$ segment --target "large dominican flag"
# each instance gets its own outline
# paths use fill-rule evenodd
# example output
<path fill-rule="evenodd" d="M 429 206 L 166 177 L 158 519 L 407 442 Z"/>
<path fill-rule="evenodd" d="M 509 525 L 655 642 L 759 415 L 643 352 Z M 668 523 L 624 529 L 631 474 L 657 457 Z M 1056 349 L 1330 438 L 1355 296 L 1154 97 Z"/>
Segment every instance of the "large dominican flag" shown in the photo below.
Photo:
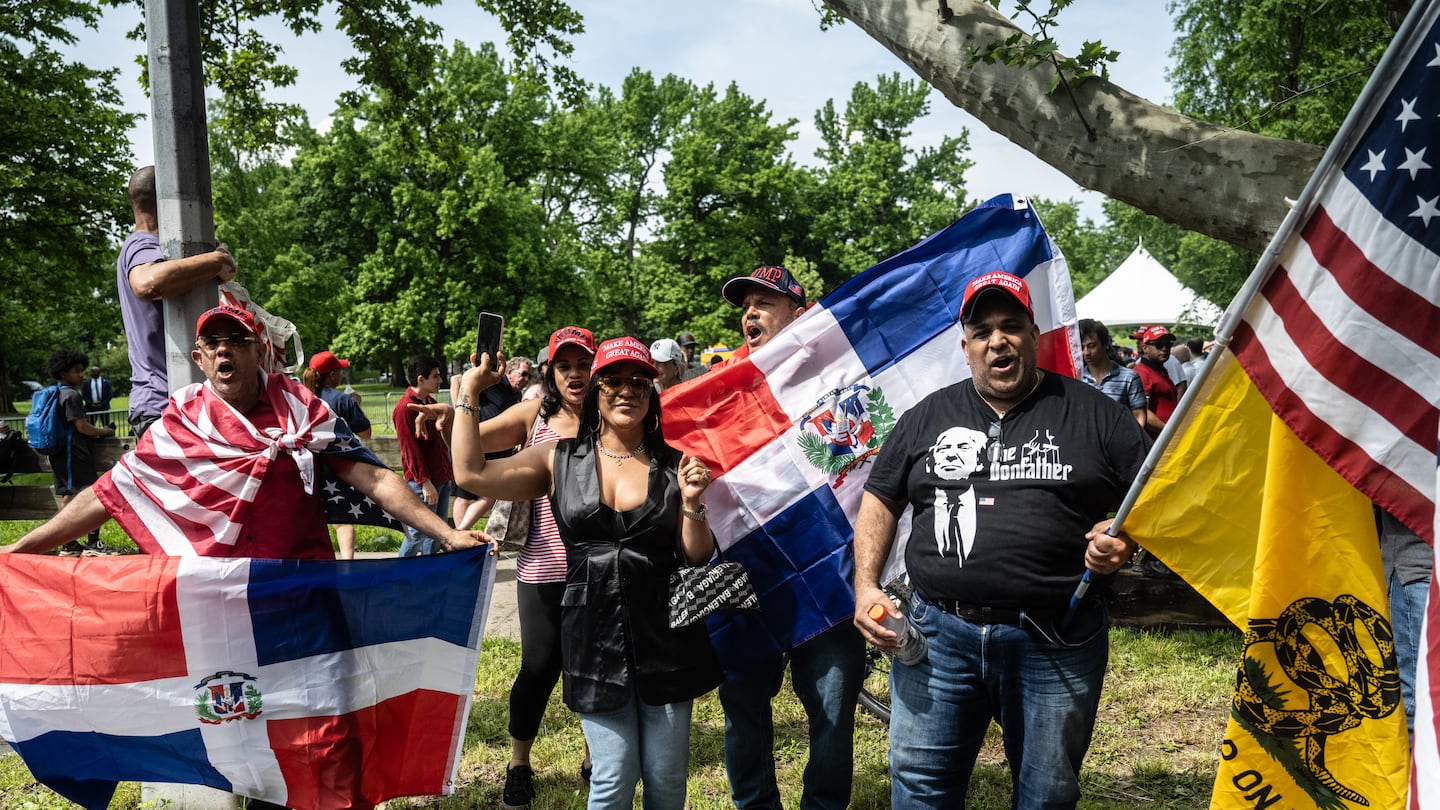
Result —
<path fill-rule="evenodd" d="M 756 614 L 711 616 L 711 636 L 728 670 L 743 671 L 851 618 L 854 612 L 852 527 L 870 464 L 898 417 L 929 393 L 970 376 L 961 349 L 958 315 L 965 285 L 979 275 L 1000 269 L 1027 279 L 1041 332 L 1040 365 L 1074 377 L 1079 363 L 1073 298 L 1066 264 L 1025 199 L 1003 194 L 979 206 L 953 225 L 845 283 L 752 354 L 664 393 L 664 432 L 669 443 L 706 461 L 719 474 L 707 493 L 709 519 L 725 558 L 743 564 L 755 585 L 762 606 Z"/>
<path fill-rule="evenodd" d="M 143 556 L 91 560 L 0 554 L 0 735 L 16 749 L 38 780 L 85 808 L 105 808 L 119 780 L 200 784 L 297 808 L 369 807 L 392 796 L 452 793 L 474 681 L 493 571 L 493 560 L 484 549 L 396 561 L 294 561 Z"/>

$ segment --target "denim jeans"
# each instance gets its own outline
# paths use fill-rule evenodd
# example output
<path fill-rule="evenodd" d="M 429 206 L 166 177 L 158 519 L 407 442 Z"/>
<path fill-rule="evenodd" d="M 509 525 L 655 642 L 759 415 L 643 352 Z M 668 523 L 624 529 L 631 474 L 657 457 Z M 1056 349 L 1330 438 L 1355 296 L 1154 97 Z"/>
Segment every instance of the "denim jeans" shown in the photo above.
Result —
<path fill-rule="evenodd" d="M 864 639 L 850 622 L 845 622 L 793 649 L 789 655 L 793 689 L 803 705 L 809 721 L 809 757 L 803 778 L 802 810 L 839 810 L 849 805 L 853 772 L 853 736 L 855 709 L 864 671 Z M 777 810 L 782 807 L 776 782 L 774 760 L 774 731 L 771 699 L 778 694 L 783 680 L 784 658 L 777 658 L 772 665 L 720 686 L 719 693 L 725 717 L 725 763 L 733 802 L 743 810 L 762 808 Z"/>
<path fill-rule="evenodd" d="M 403 540 L 399 550 L 399 557 L 408 557 L 434 554 L 443 547 L 438 540 L 411 527 L 405 526 Z M 426 506 L 444 521 L 447 517 L 451 488 L 451 483 L 436 484 L 437 500 L 435 506 Z M 423 486 L 419 483 L 407 480 L 408 487 L 423 501 Z"/>
<path fill-rule="evenodd" d="M 1004 624 L 975 624 L 916 599 L 912 601 L 911 618 L 928 639 L 928 658 L 913 667 L 894 663 L 891 675 L 891 754 L 892 806 L 898 809 L 920 807 L 948 808 L 963 807 L 973 766 L 992 718 L 1000 724 L 1012 777 L 1013 809 L 1073 808 L 1080 798 L 1078 774 L 1090 742 L 1108 657 L 1108 634 L 1102 629 L 1078 647 L 1054 645 L 1031 630 Z"/>
<path fill-rule="evenodd" d="M 1400 679 L 1403 705 L 1412 746 L 1414 732 L 1415 680 L 1419 645 L 1429 586 L 1429 580 L 1422 580 L 1402 585 L 1398 573 L 1392 570 L 1387 581 L 1390 612 Z"/>
<path fill-rule="evenodd" d="M 642 804 L 645 810 L 683 810 L 686 798 L 692 702 L 686 701 L 656 706 L 647 705 L 639 700 L 632 687 L 631 697 L 624 706 L 612 711 L 580 714 L 582 728 L 591 753 L 593 769 L 589 786 L 588 810 L 628 810 L 632 809 L 637 782 L 644 780 Z"/>

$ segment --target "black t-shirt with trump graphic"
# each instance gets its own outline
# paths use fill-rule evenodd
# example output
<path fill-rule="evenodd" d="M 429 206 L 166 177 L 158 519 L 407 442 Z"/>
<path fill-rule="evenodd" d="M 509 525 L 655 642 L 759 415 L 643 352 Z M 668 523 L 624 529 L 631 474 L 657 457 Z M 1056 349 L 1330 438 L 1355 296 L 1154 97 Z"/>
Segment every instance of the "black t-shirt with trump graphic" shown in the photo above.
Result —
<path fill-rule="evenodd" d="M 968 379 L 929 395 L 901 417 L 884 444 L 865 489 L 889 501 L 912 503 L 915 513 L 904 559 L 913 584 L 922 598 L 952 600 L 971 605 L 1040 612 L 1063 610 L 1084 571 L 1085 532 L 1117 509 L 1142 463 L 1150 443 L 1131 413 L 1100 392 L 1076 380 L 1047 372 L 1033 394 L 998 419 Z"/>

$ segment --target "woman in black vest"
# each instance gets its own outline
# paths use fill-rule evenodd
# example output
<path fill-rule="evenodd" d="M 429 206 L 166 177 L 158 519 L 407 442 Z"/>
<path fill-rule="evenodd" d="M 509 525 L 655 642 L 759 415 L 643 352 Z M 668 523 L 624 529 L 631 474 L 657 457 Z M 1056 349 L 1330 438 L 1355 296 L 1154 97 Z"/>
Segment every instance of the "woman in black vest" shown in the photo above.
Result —
<path fill-rule="evenodd" d="M 702 564 L 714 553 L 714 540 L 705 522 L 704 492 L 711 478 L 707 466 L 695 457 L 683 457 L 665 443 L 660 427 L 660 404 L 652 389 L 656 371 L 645 344 L 626 336 L 599 345 L 581 414 L 579 436 L 486 463 L 479 446 L 474 407 L 481 390 L 499 378 L 485 361 L 464 375 L 452 442 L 457 479 L 469 491 L 502 499 L 525 499 L 547 494 L 566 549 L 568 572 L 562 610 L 563 699 L 579 715 L 594 761 L 588 808 L 631 808 L 636 784 L 644 779 L 646 809 L 684 808 L 688 770 L 691 701 L 720 684 L 720 669 L 702 623 L 675 630 L 668 626 L 668 580 L 681 561 Z"/>

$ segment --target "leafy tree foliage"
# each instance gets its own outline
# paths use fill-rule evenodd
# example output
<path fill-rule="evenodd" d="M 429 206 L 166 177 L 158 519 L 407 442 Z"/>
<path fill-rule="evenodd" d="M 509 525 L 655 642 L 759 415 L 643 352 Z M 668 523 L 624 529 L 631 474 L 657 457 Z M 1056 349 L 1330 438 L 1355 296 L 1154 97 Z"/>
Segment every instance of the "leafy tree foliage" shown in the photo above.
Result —
<path fill-rule="evenodd" d="M 0 255 L 5 256 L 0 275 L 0 323 L 0 412 L 11 411 L 10 378 L 39 377 L 46 355 L 58 345 L 84 350 L 97 360 L 118 334 L 119 318 L 114 293 L 112 246 L 129 217 L 121 190 L 131 170 L 127 131 L 135 116 L 123 113 L 113 71 L 96 71 L 68 61 L 55 50 L 56 44 L 73 43 L 76 23 L 94 28 L 99 17 L 95 5 L 74 0 L 15 0 L 0 11 L 0 119 Z"/>
<path fill-rule="evenodd" d="M 597 125 L 593 142 L 606 144 L 610 151 L 594 200 L 593 226 L 585 229 L 584 273 L 588 281 L 592 307 L 587 325 L 604 333 L 648 334 L 649 326 L 641 323 L 648 299 L 665 294 L 649 283 L 652 262 L 644 253 L 648 241 L 660 224 L 661 168 L 670 143 L 689 121 L 699 99 L 697 87 L 681 78 L 669 74 L 657 82 L 650 73 L 636 69 L 625 78 L 618 97 L 607 88 L 599 88 L 593 103 L 581 108 L 593 111 Z"/>
<path fill-rule="evenodd" d="M 1299 0 L 1177 0 L 1170 5 L 1180 36 L 1171 52 L 1176 64 L 1168 76 L 1175 89 L 1175 105 L 1182 113 L 1258 133 L 1325 146 L 1333 137 L 1390 40 L 1392 32 L 1383 2 L 1321 3 Z"/>
<path fill-rule="evenodd" d="M 789 157 L 785 144 L 794 139 L 793 120 L 774 123 L 763 101 L 753 100 L 732 83 L 721 96 L 711 84 L 699 91 L 685 123 L 670 145 L 670 159 L 663 170 L 665 193 L 657 209 L 662 221 L 652 248 L 654 260 L 647 271 L 649 330 L 671 336 L 687 323 L 702 334 L 739 340 L 733 308 L 718 295 L 725 280 L 761 264 L 779 263 L 806 238 L 809 222 L 803 211 L 809 175 Z"/>
<path fill-rule="evenodd" d="M 824 240 L 811 249 L 820 259 L 818 271 L 829 288 L 953 222 L 966 207 L 962 175 L 973 164 L 962 156 L 968 148 L 968 133 L 962 130 L 958 137 L 946 136 L 938 146 L 916 150 L 906 142 L 916 121 L 928 113 L 930 88 L 919 80 L 904 81 L 898 73 L 879 76 L 875 84 L 856 83 L 842 116 L 832 99 L 814 116 L 823 143 L 816 156 L 822 160 L 816 171 L 817 185 L 814 204 L 814 232 Z"/>

